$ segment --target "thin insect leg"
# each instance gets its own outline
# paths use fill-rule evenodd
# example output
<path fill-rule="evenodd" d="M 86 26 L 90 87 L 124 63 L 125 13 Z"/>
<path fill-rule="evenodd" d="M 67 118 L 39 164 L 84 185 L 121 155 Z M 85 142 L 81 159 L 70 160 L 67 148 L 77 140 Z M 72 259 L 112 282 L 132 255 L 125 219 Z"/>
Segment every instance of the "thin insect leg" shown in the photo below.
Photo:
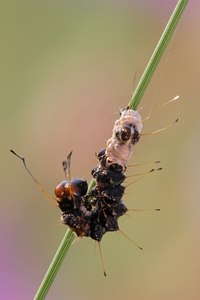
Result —
<path fill-rule="evenodd" d="M 148 211 L 160 211 L 160 208 L 150 209 L 129 209 L 128 207 L 128 211 L 135 212 Z"/>
<path fill-rule="evenodd" d="M 141 176 L 146 175 L 154 171 L 155 171 L 155 169 L 154 169 L 151 170 L 146 172 L 134 174 L 126 176 L 126 178 L 130 178 L 136 176 Z M 159 168 L 160 171 L 162 169 L 160 168 Z M 156 171 L 157 170 L 158 170 L 157 168 Z"/>
<path fill-rule="evenodd" d="M 178 95 L 168 101 L 158 106 L 157 111 L 158 111 L 162 108 L 166 106 L 171 103 L 180 99 L 180 96 Z"/>
<path fill-rule="evenodd" d="M 152 117 L 153 113 L 152 110 L 152 106 L 150 110 L 151 111 L 149 111 L 147 116 L 143 118 L 142 117 L 142 122 L 143 124 Z"/>
<path fill-rule="evenodd" d="M 76 237 L 72 243 L 72 245 L 75 245 L 80 241 L 81 237 L 80 236 L 78 237 L 77 235 Z"/>
<path fill-rule="evenodd" d="M 99 241 L 98 244 L 98 245 L 100 256 L 102 266 L 104 275 L 106 278 L 107 275 L 105 270 L 103 258 L 102 254 L 101 245 Z"/>
<path fill-rule="evenodd" d="M 176 96 L 168 101 L 158 106 L 158 107 L 153 113 L 152 110 L 150 111 L 148 115 L 144 118 L 143 117 L 143 121 L 142 119 L 143 123 L 151 118 L 152 116 L 153 115 L 159 112 L 160 110 L 161 109 L 168 105 L 169 104 L 179 99 L 180 98 L 179 95 Z"/>
<path fill-rule="evenodd" d="M 136 110 L 139 112 L 143 110 L 145 106 L 144 105 L 142 106 L 138 109 Z"/>
<path fill-rule="evenodd" d="M 140 136 L 144 136 L 158 133 L 166 130 L 170 128 L 175 125 L 178 121 L 178 117 L 174 122 L 163 128 L 156 130 L 152 132 L 149 132 L 140 134 Z"/>
<path fill-rule="evenodd" d="M 94 240 L 94 249 L 93 250 L 95 256 L 96 253 L 96 247 L 97 241 Z"/>
<path fill-rule="evenodd" d="M 119 229 L 119 232 L 127 239 L 131 242 L 138 248 L 141 250 L 142 250 L 144 249 L 140 246 L 128 236 L 122 231 Z"/>
<path fill-rule="evenodd" d="M 158 160 L 159 161 L 147 162 L 135 164 L 130 164 L 129 163 L 128 168 L 131 167 L 136 167 L 146 165 L 153 164 L 157 163 L 155 164 L 160 163 L 162 162 Z"/>
<path fill-rule="evenodd" d="M 161 171 L 162 169 L 163 168 L 160 168 L 156 169 L 152 169 L 149 171 L 145 173 L 140 177 L 134 181 L 126 185 L 125 188 L 129 187 L 131 185 L 140 180 L 146 176 L 152 173 L 153 172 L 157 171 Z"/>

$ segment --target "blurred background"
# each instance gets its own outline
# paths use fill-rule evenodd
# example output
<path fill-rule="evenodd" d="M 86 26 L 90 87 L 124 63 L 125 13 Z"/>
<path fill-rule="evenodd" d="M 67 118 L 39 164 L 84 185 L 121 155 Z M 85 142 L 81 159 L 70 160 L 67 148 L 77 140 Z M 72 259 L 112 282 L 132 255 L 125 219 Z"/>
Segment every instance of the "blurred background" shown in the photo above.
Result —
<path fill-rule="evenodd" d="M 23 167 L 21 161 L 8 152 L 11 148 L 26 158 L 28 166 L 40 182 L 53 194 L 55 186 L 64 178 L 61 162 L 73 148 L 71 174 L 91 180 L 90 170 L 98 163 L 94 153 L 103 147 L 110 136 L 114 122 L 118 117 L 119 108 L 126 106 L 172 12 L 177 1 L 136 0 L 98 1 L 12 1 L 0 1 L 0 61 L 0 95 L 1 171 L 0 246 L 1 250 L 0 299 L 28 300 L 33 298 L 39 285 L 66 230 L 65 226 L 60 223 L 60 213 L 57 207 L 46 202 L 37 187 Z M 199 189 L 200 151 L 199 130 L 200 126 L 199 109 L 200 36 L 199 31 L 200 21 L 199 16 L 200 4 L 198 0 L 190 2 L 183 16 L 147 91 L 142 100 L 140 112 L 144 118 L 152 111 L 151 118 L 145 122 L 144 133 L 156 130 L 172 123 L 178 117 L 180 122 L 162 133 L 143 137 L 136 147 L 131 163 L 137 163 L 161 160 L 162 172 L 155 173 L 128 187 L 124 200 L 129 208 L 161 208 L 161 212 L 131 212 L 120 220 L 121 230 L 145 249 L 140 251 L 119 233 L 106 234 L 101 244 L 108 277 L 104 278 L 97 248 L 92 240 L 83 238 L 70 249 L 46 299 L 79 299 L 84 300 L 99 299 L 155 300 L 159 299 L 194 300 L 199 299 L 200 291 L 199 281 L 200 273 L 200 212 Z M 153 165 L 128 169 L 128 175 L 149 170 Z M 180 100 L 158 109 L 158 107 L 180 94 Z M 127 179 L 127 183 L 133 181 L 135 177 Z"/>

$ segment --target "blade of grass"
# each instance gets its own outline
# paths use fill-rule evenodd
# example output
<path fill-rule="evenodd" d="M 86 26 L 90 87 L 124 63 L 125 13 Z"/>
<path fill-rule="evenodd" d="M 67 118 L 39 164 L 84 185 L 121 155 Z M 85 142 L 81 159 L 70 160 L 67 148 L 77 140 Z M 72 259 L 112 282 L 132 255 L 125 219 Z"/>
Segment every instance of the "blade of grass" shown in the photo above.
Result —
<path fill-rule="evenodd" d="M 155 70 L 158 65 L 161 58 L 175 29 L 182 14 L 188 2 L 188 0 L 179 0 L 166 26 L 156 47 L 154 51 L 138 84 L 136 88 L 128 105 L 132 109 L 136 110 L 138 105 L 139 104 L 146 89 L 152 77 Z"/>
<path fill-rule="evenodd" d="M 34 298 L 34 300 L 40 300 L 45 299 L 46 295 L 47 295 L 48 291 L 52 284 L 65 256 L 67 253 L 75 237 L 75 235 L 72 231 L 71 229 L 68 229 L 65 234 L 55 255 L 48 269 Z"/>
<path fill-rule="evenodd" d="M 141 99 L 156 68 L 166 47 L 183 12 L 187 4 L 188 0 L 179 0 L 177 5 L 174 10 L 164 31 L 143 74 L 128 105 L 131 109 L 136 109 L 141 100 Z M 43 300 L 47 294 L 61 265 L 63 260 L 69 249 L 73 241 L 75 236 L 73 232 L 69 228 L 64 236 L 58 249 L 40 286 L 33 300 Z M 91 180 L 88 191 L 95 185 L 95 180 Z"/>

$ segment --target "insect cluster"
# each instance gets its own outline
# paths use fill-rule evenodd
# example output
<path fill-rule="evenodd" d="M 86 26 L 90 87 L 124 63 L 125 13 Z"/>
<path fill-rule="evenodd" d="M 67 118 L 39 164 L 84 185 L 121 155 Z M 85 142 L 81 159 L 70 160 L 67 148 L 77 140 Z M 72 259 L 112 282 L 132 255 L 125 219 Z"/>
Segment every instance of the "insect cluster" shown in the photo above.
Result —
<path fill-rule="evenodd" d="M 107 142 L 107 147 L 99 152 L 97 156 L 100 164 L 94 168 L 91 173 L 96 182 L 94 187 L 87 195 L 88 186 L 87 181 L 80 179 L 65 180 L 58 184 L 55 190 L 58 205 L 62 212 L 62 222 L 67 225 L 79 236 L 84 236 L 89 237 L 99 242 L 106 232 L 119 230 L 118 219 L 128 211 L 122 199 L 124 194 L 125 188 L 122 184 L 125 179 L 124 171 L 126 171 L 128 160 L 133 150 L 135 144 L 139 141 L 142 128 L 141 116 L 138 112 L 128 108 L 120 111 L 120 118 L 115 122 L 111 138 Z M 71 152 L 67 160 L 64 164 L 66 170 L 69 164 Z"/>

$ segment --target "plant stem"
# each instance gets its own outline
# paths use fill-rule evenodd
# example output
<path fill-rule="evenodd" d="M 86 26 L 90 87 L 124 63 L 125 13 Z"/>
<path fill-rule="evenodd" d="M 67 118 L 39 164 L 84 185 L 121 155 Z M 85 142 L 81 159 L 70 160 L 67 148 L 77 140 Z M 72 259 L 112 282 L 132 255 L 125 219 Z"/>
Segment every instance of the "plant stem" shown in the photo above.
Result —
<path fill-rule="evenodd" d="M 34 298 L 34 300 L 40 300 L 45 299 L 49 289 L 51 286 L 60 267 L 64 258 L 68 251 L 75 237 L 75 235 L 72 231 L 71 229 L 68 229 L 65 234 L 55 255 L 45 275 L 37 292 Z"/>
<path fill-rule="evenodd" d="M 90 182 L 88 186 L 88 188 L 87 195 L 89 193 L 96 184 L 96 180 L 93 178 Z"/>
<path fill-rule="evenodd" d="M 188 1 L 186 0 L 179 0 L 170 18 L 156 47 L 154 51 L 138 84 L 136 88 L 128 105 L 131 108 L 136 110 L 138 105 L 139 104 L 146 89 L 161 58 L 164 52 L 165 48 L 166 48 L 171 37 L 186 6 Z"/>
<path fill-rule="evenodd" d="M 155 70 L 166 47 L 183 12 L 186 5 L 188 1 L 186 0 L 179 0 L 177 5 L 174 10 L 164 31 L 143 74 L 128 105 L 131 109 L 136 109 L 141 100 L 142 97 Z M 61 265 L 63 260 L 69 249 L 75 237 L 74 233 L 69 229 L 68 229 L 64 236 L 58 249 L 40 286 L 33 300 L 43 300 L 47 294 Z M 95 180 L 91 180 L 88 191 L 95 185 Z"/>

